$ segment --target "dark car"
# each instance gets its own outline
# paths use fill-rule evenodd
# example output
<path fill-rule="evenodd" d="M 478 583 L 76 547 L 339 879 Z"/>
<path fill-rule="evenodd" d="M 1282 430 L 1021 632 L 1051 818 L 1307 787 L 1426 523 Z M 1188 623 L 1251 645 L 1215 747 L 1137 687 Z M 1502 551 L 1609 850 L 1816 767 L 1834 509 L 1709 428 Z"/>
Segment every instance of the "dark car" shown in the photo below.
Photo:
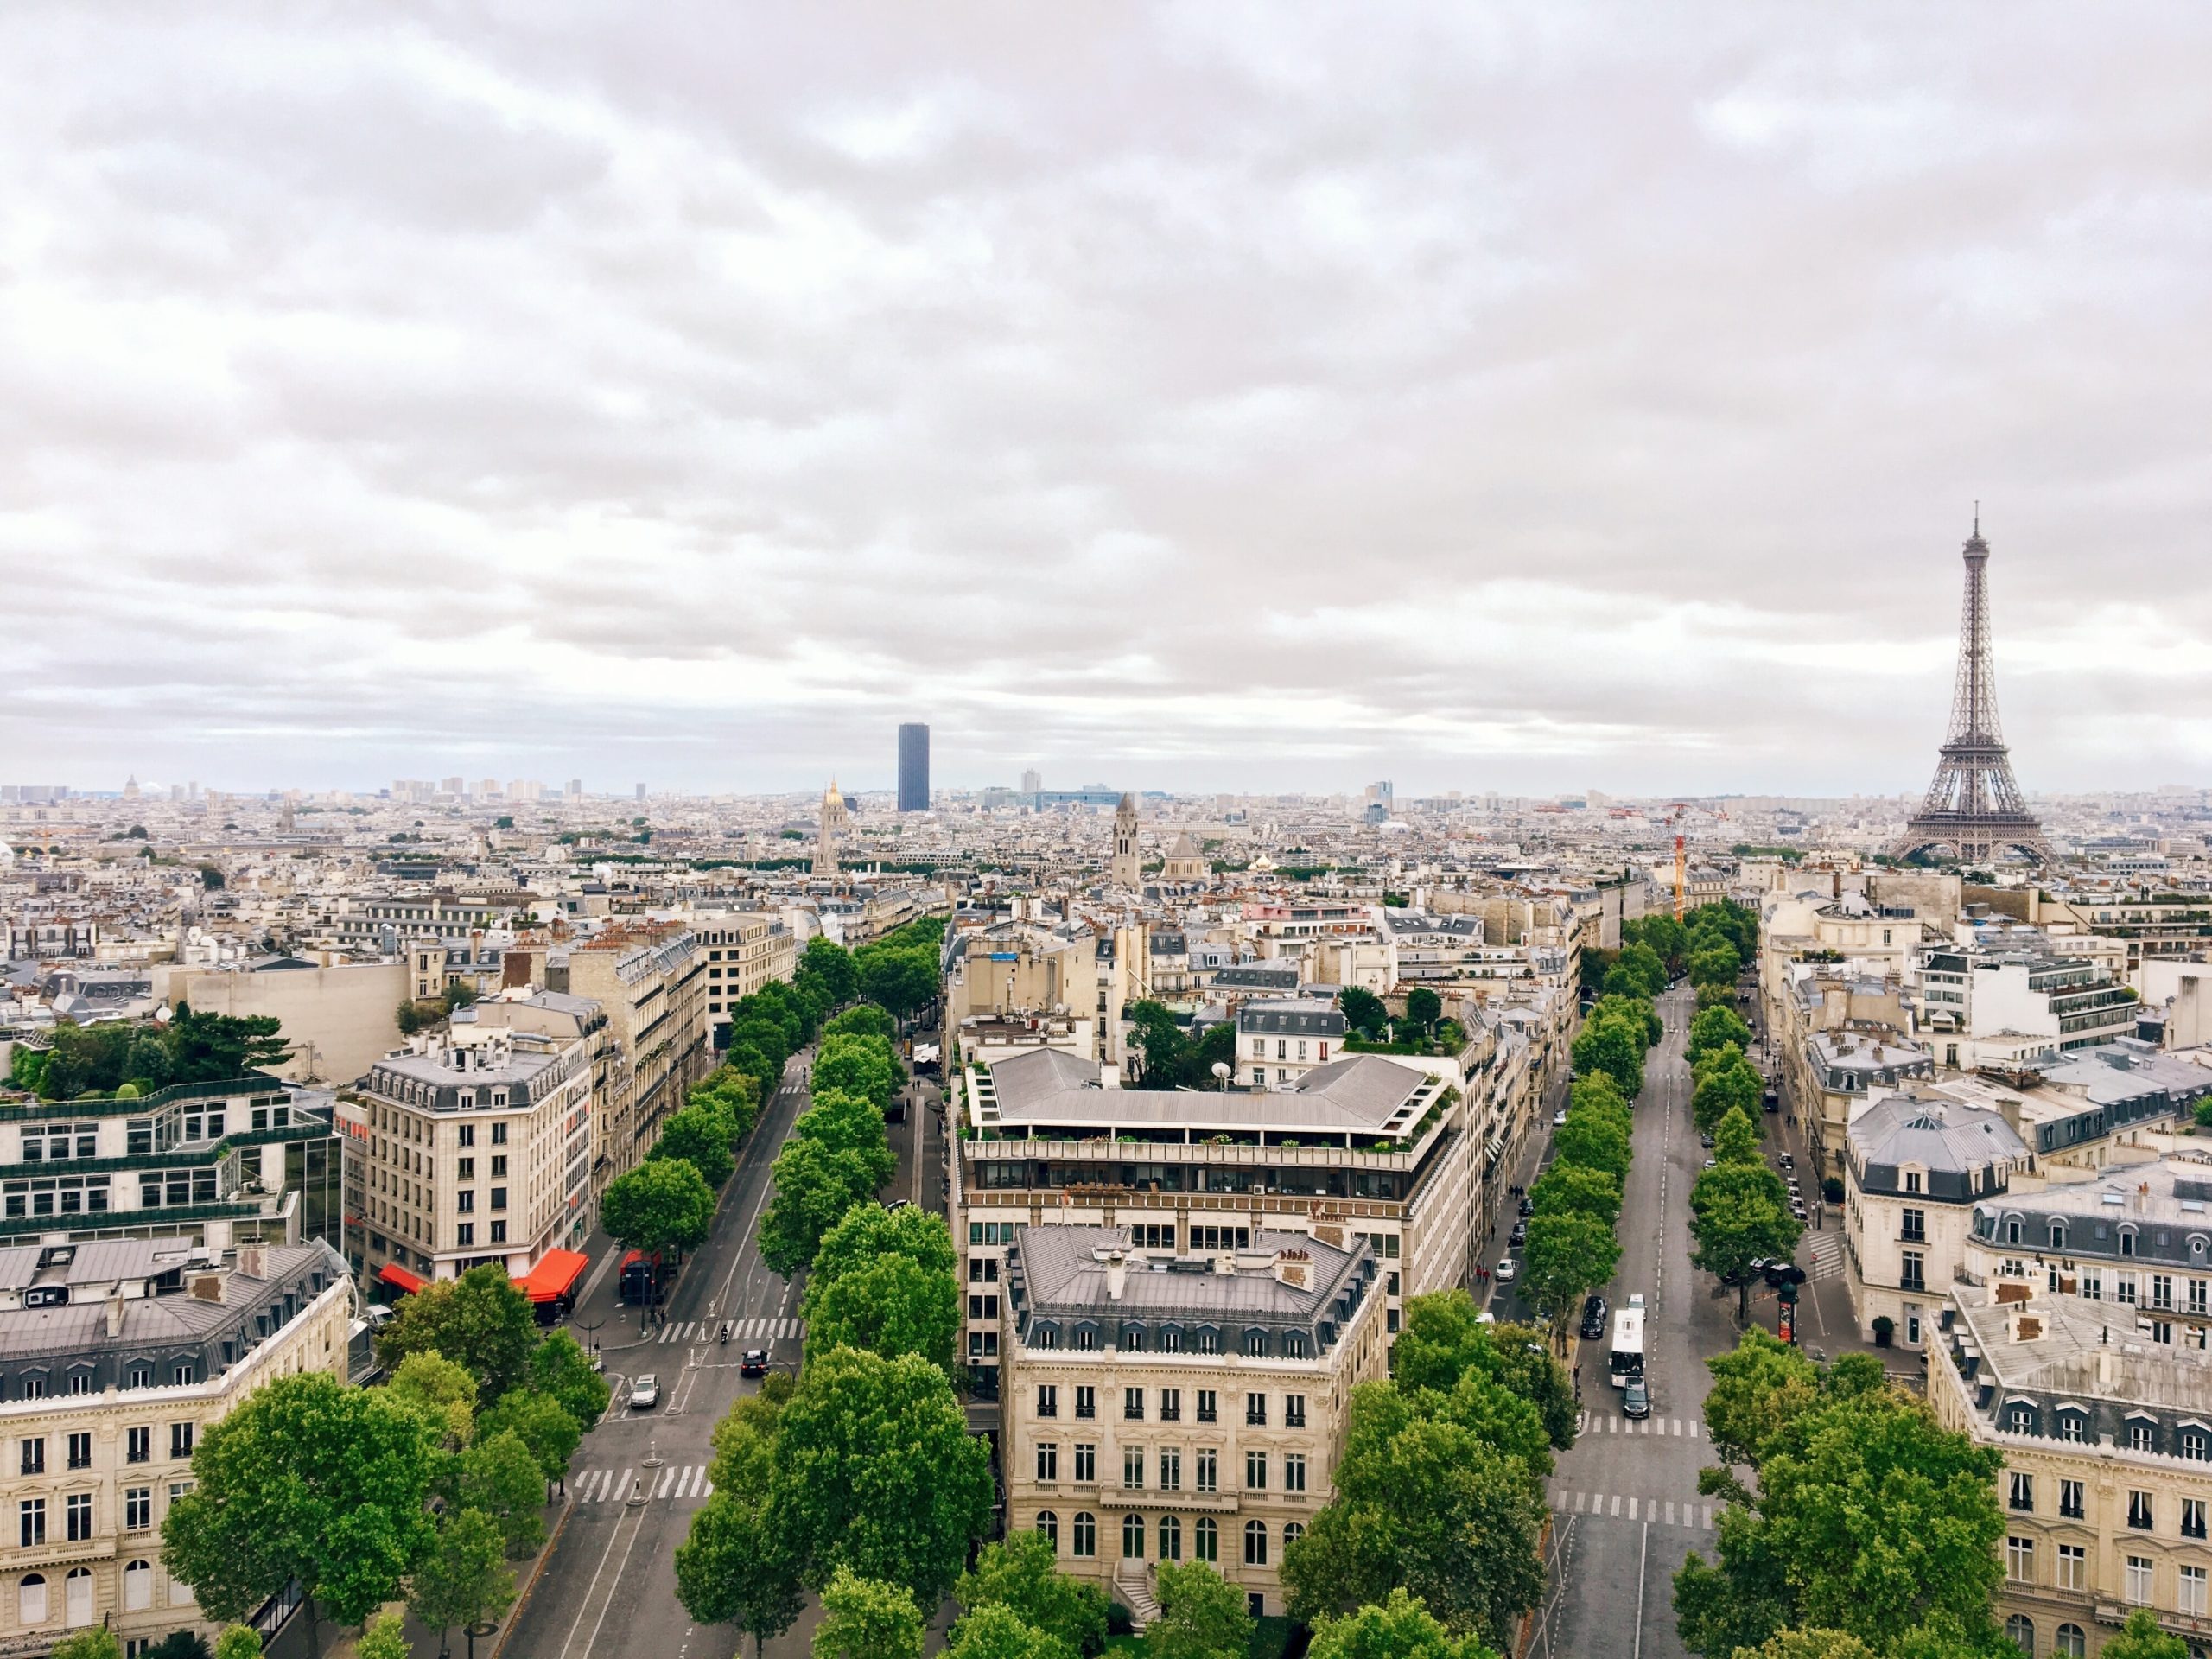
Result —
<path fill-rule="evenodd" d="M 1525 1218 L 1533 1216 L 1535 1207 L 1532 1199 L 1523 1196 L 1518 1202 L 1517 1212 L 1520 1217 Z"/>
<path fill-rule="evenodd" d="M 769 1368 L 771 1361 L 769 1350 L 763 1348 L 751 1348 L 743 1352 L 741 1362 L 741 1376 L 753 1377 L 764 1376 Z"/>
<path fill-rule="evenodd" d="M 1510 1231 L 1509 1237 L 1509 1246 L 1516 1248 L 1525 1244 L 1527 1231 L 1525 1223 L 1516 1220 Z"/>
<path fill-rule="evenodd" d="M 1650 1415 L 1650 1404 L 1647 1385 L 1641 1380 L 1629 1382 L 1624 1389 L 1623 1398 L 1623 1410 L 1625 1416 L 1631 1419 L 1645 1419 Z"/>
<path fill-rule="evenodd" d="M 1582 1313 L 1580 1335 L 1584 1340 L 1598 1340 L 1605 1336 L 1609 1309 L 1602 1296 L 1593 1294 L 1586 1299 Z"/>

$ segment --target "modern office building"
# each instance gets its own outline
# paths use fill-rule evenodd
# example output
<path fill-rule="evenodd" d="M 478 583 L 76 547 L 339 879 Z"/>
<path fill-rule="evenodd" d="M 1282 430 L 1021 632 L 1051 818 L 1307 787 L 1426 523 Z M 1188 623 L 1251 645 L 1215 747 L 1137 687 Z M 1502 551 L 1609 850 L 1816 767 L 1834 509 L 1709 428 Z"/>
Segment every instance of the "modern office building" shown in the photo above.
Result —
<path fill-rule="evenodd" d="M 930 807 L 930 728 L 925 723 L 904 723 L 898 728 L 898 810 L 901 812 L 927 811 Z"/>

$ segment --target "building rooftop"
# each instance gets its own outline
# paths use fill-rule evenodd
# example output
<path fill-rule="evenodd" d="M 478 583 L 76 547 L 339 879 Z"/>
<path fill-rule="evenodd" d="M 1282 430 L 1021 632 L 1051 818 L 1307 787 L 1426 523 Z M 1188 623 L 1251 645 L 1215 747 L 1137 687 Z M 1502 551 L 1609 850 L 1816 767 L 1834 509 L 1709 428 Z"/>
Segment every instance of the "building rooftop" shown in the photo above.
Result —
<path fill-rule="evenodd" d="M 1991 1187 L 2001 1188 L 2012 1168 L 2027 1163 L 2028 1147 L 2002 1114 L 1942 1098 L 1907 1093 L 1878 1101 L 1853 1120 L 1847 1129 L 1852 1163 L 1863 1190 L 1891 1194 L 1901 1191 L 1900 1172 L 1909 1167 L 1924 1173 L 1923 1197 L 1964 1203 Z"/>
<path fill-rule="evenodd" d="M 1371 1249 L 1363 1241 L 1342 1249 L 1297 1233 L 1255 1232 L 1249 1248 L 1211 1257 L 1135 1250 L 1127 1228 L 1047 1225 L 1020 1227 L 1008 1271 L 1019 1282 L 1011 1292 L 1026 1326 L 1033 1320 L 1091 1321 L 1116 1328 L 1125 1322 L 1230 1320 L 1278 1327 L 1310 1327 L 1322 1321 L 1343 1324 L 1363 1300 L 1377 1271 Z"/>

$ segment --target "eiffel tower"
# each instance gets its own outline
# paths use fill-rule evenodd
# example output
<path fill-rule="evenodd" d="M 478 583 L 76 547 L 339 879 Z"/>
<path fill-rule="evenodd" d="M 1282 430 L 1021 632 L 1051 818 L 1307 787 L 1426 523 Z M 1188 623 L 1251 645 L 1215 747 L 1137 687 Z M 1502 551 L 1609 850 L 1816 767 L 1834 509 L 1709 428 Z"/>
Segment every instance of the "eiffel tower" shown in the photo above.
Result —
<path fill-rule="evenodd" d="M 1980 533 L 1978 506 L 1973 534 L 1964 545 L 1965 585 L 1953 711 L 1936 771 L 1924 800 L 1891 851 L 1898 857 L 1931 849 L 1949 849 L 1962 861 L 1983 861 L 2005 848 L 2015 849 L 2039 864 L 2056 861 L 2037 818 L 2027 810 L 2000 733 L 1994 688 L 1986 575 L 1990 549 Z"/>

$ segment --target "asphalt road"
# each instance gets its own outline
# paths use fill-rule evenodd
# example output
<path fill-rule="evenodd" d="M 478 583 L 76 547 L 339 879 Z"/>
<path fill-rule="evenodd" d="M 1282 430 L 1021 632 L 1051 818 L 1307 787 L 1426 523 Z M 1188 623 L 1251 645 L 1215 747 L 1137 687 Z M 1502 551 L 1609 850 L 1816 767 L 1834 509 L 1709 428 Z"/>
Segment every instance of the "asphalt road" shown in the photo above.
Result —
<path fill-rule="evenodd" d="M 1697 1495 L 1697 1471 L 1711 1459 L 1700 1415 L 1709 1379 L 1704 1358 L 1734 1346 L 1732 1295 L 1689 1266 L 1688 1194 L 1706 1158 L 1688 1110 L 1690 1077 L 1682 1049 L 1695 995 L 1685 987 L 1659 999 L 1667 1033 L 1647 1057 L 1644 1089 L 1635 1112 L 1634 1158 L 1624 1198 L 1621 1269 L 1604 1294 L 1615 1310 L 1638 1291 L 1647 1300 L 1647 1376 L 1652 1396 L 1651 1416 L 1639 1422 L 1624 1418 L 1605 1372 L 1605 1340 L 1582 1345 L 1577 1375 L 1586 1412 L 1577 1445 L 1560 1458 L 1550 1491 L 1554 1512 L 1551 1586 L 1530 1652 L 1545 1659 L 1675 1659 L 1688 1653 L 1676 1637 L 1671 1605 L 1671 1579 L 1692 1549 L 1713 1550 L 1714 1506 Z"/>
<path fill-rule="evenodd" d="M 740 1640 L 727 1626 L 695 1626 L 676 1596 L 672 1556 L 710 1490 L 706 1480 L 713 1428 L 734 1402 L 760 1386 L 737 1375 L 742 1349 L 766 1344 L 779 1370 L 797 1370 L 803 1352 L 797 1310 L 803 1278 L 788 1284 L 761 1264 L 753 1242 L 760 1215 L 772 1197 L 770 1166 L 808 1098 L 801 1079 L 811 1053 L 795 1058 L 723 1195 L 709 1243 L 690 1260 L 664 1311 L 667 1321 L 641 1334 L 639 1310 L 617 1305 L 612 1270 L 589 1287 L 571 1323 L 581 1339 L 599 1341 L 615 1401 L 577 1452 L 568 1489 L 572 1506 L 556 1549 L 507 1643 L 502 1659 L 609 1659 L 643 1653 L 661 1659 L 735 1659 Z M 942 1137 L 926 1105 L 889 1128 L 899 1167 L 883 1198 L 941 1203 L 943 1186 L 933 1157 Z M 775 1659 L 804 1659 L 814 1620 L 811 1614 L 766 1650 Z M 658 1408 L 633 1411 L 626 1402 L 633 1379 L 647 1372 L 658 1377 L 663 1398 Z M 735 1322 L 728 1346 L 719 1340 L 723 1319 Z"/>

